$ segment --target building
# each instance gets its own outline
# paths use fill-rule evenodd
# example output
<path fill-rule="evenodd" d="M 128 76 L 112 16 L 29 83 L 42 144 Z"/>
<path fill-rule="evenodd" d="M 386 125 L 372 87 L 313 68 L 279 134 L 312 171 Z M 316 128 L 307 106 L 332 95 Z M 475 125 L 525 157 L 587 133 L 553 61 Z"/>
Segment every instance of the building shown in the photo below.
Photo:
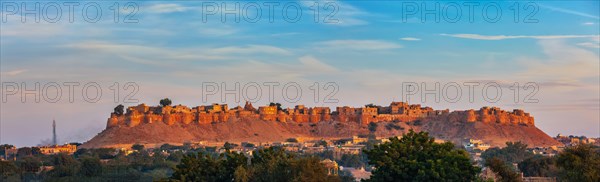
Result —
<path fill-rule="evenodd" d="M 339 167 L 338 163 L 329 159 L 324 159 L 326 160 L 321 161 L 321 165 L 322 163 L 326 168 L 328 172 L 328 176 L 329 175 L 337 176 L 339 172 Z"/>
<path fill-rule="evenodd" d="M 60 146 L 58 145 L 48 146 L 44 146 L 39 148 L 41 153 L 45 155 L 50 155 L 54 154 L 63 153 L 72 154 L 77 151 L 77 146 L 75 145 L 67 144 L 65 145 Z"/>

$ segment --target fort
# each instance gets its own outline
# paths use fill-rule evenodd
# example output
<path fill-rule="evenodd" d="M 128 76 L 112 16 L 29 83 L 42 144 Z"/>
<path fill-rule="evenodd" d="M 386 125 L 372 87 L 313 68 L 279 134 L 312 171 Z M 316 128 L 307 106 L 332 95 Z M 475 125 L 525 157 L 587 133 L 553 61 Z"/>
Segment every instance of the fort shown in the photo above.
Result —
<path fill-rule="evenodd" d="M 346 106 L 338 107 L 332 112 L 329 107 L 306 107 L 302 105 L 297 105 L 293 108 L 284 109 L 272 104 L 255 108 L 250 102 L 246 102 L 244 107 L 238 106 L 230 109 L 226 104 L 215 104 L 190 108 L 182 105 L 170 106 L 148 106 L 144 104 L 128 107 L 123 114 L 112 113 L 107 122 L 107 129 L 120 126 L 133 127 L 143 124 L 150 124 L 156 122 L 162 122 L 168 125 L 179 123 L 184 125 L 195 124 L 209 124 L 243 119 L 254 120 L 258 119 L 267 121 L 309 123 L 316 123 L 324 121 L 355 122 L 365 125 L 374 122 L 410 122 L 428 120 L 455 122 L 472 122 L 495 123 L 514 125 L 534 126 L 534 118 L 529 114 L 517 108 L 511 112 L 494 107 L 484 107 L 478 110 L 455 111 L 443 110 L 436 110 L 416 104 L 412 105 L 404 102 L 393 102 L 388 106 L 377 106 L 372 104 L 357 108 Z"/>

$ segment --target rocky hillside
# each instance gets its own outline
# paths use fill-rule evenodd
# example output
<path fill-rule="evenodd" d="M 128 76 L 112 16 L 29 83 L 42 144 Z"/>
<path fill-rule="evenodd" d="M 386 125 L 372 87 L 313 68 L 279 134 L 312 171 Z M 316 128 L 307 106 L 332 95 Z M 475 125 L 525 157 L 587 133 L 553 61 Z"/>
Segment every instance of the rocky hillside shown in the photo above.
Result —
<path fill-rule="evenodd" d="M 187 125 L 178 123 L 170 125 L 160 122 L 144 124 L 135 127 L 119 126 L 107 128 L 89 141 L 85 143 L 80 147 L 89 148 L 114 147 L 129 147 L 133 144 L 138 143 L 149 145 L 160 145 L 165 143 L 178 144 L 203 141 L 212 142 L 266 142 L 283 141 L 289 138 L 299 137 L 316 138 L 337 138 L 350 137 L 356 135 L 365 135 L 369 133 L 367 126 L 356 122 L 343 122 L 331 121 L 315 123 L 306 123 L 267 121 L 256 119 L 238 119 L 225 122 L 206 124 L 191 124 Z M 376 133 L 377 137 L 388 137 L 401 135 L 411 129 L 418 131 L 427 131 L 434 137 L 459 143 L 462 139 L 469 138 L 480 139 L 494 146 L 503 146 L 506 141 L 521 141 L 531 146 L 549 146 L 561 145 L 539 129 L 532 125 L 507 124 L 474 122 L 432 121 L 408 122 L 379 122 Z"/>

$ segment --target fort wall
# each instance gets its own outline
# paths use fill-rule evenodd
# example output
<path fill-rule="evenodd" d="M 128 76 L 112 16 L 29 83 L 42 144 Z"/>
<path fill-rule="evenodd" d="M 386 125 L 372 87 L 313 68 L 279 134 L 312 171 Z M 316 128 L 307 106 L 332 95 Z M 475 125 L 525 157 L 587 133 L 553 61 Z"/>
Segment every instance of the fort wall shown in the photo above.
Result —
<path fill-rule="evenodd" d="M 256 109 L 248 101 L 244 107 L 239 106 L 231 109 L 225 104 L 224 105 L 214 104 L 206 106 L 199 106 L 192 108 L 180 105 L 172 106 L 149 106 L 142 104 L 136 106 L 128 107 L 125 114 L 119 115 L 112 113 L 107 122 L 107 128 L 122 126 L 127 127 L 134 127 L 143 124 L 151 124 L 157 122 L 162 122 L 168 125 L 181 124 L 185 125 L 194 124 L 208 124 L 222 122 L 239 119 L 259 119 L 267 121 L 306 123 L 316 123 L 324 121 L 357 122 L 366 125 L 373 122 L 407 122 L 433 120 L 438 120 L 452 122 L 474 122 L 528 125 L 534 125 L 534 119 L 530 114 L 518 109 L 511 111 L 507 111 L 494 107 L 484 107 L 478 110 L 454 111 L 450 113 L 448 109 L 444 110 L 435 110 L 429 107 L 422 107 L 418 104 L 412 105 L 402 102 L 393 102 L 388 106 L 384 107 L 380 106 L 368 105 L 364 107 L 356 108 L 347 106 L 337 107 L 332 113 L 329 107 L 306 107 L 302 105 L 298 105 L 293 108 L 282 109 L 275 106 L 262 106 Z"/>

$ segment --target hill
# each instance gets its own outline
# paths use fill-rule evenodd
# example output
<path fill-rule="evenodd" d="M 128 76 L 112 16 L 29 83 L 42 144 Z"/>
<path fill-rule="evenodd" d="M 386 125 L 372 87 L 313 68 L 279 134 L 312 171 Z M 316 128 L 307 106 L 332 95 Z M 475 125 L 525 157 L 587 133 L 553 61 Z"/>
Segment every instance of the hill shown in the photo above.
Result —
<path fill-rule="evenodd" d="M 330 139 L 345 138 L 360 135 L 367 135 L 369 131 L 366 125 L 355 122 L 326 121 L 315 123 L 305 123 L 268 121 L 257 119 L 236 119 L 228 122 L 221 122 L 201 125 L 176 123 L 171 125 L 161 122 L 139 125 L 135 127 L 120 126 L 107 128 L 89 141 L 85 143 L 80 147 L 87 148 L 116 147 L 116 148 L 129 147 L 133 144 L 140 143 L 150 146 L 167 143 L 174 144 L 181 144 L 185 142 L 255 142 L 253 143 L 283 141 L 289 138 L 301 137 L 318 139 L 323 138 Z M 399 136 L 411 129 L 418 131 L 427 131 L 434 137 L 459 143 L 464 139 L 472 138 L 479 139 L 493 146 L 503 146 L 506 141 L 521 141 L 529 145 L 542 147 L 556 145 L 562 145 L 534 126 L 520 125 L 511 125 L 496 123 L 470 122 L 454 122 L 430 120 L 417 122 L 378 122 L 376 136 L 381 137 Z"/>

